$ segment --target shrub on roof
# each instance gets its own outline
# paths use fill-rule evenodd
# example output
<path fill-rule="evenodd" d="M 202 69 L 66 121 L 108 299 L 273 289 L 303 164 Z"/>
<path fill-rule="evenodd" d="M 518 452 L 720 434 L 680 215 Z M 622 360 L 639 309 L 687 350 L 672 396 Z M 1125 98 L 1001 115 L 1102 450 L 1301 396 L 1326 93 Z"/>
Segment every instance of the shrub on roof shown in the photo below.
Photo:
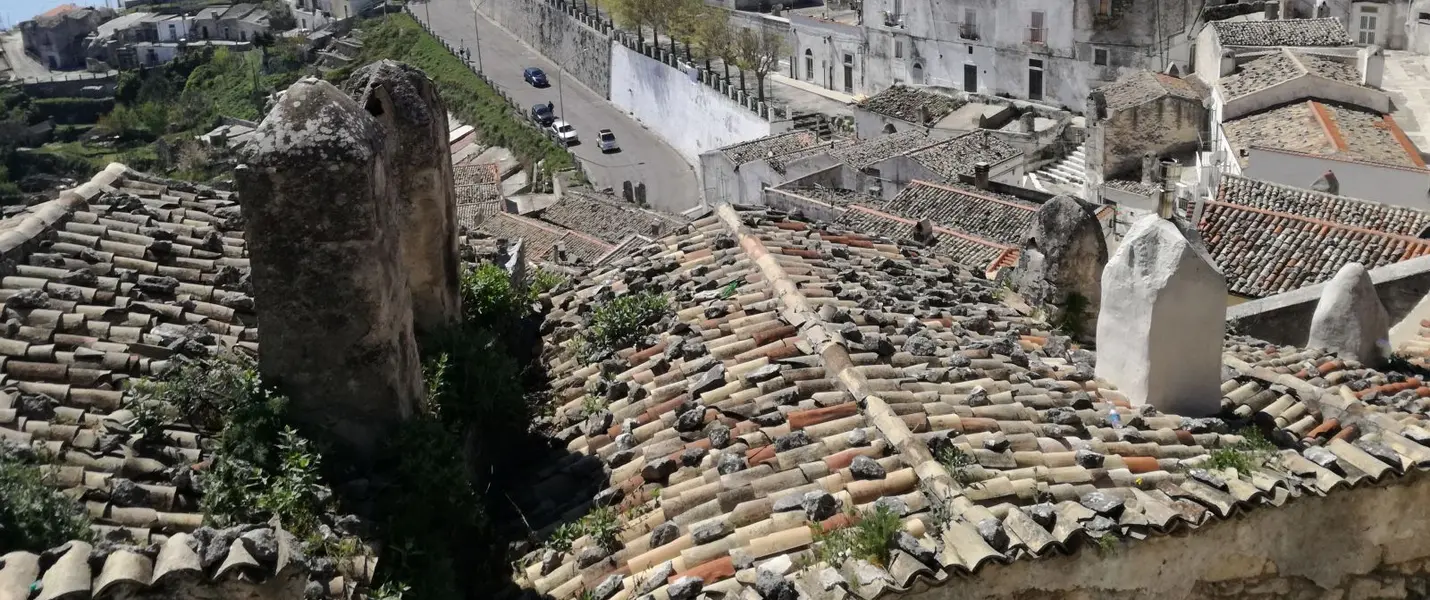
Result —
<path fill-rule="evenodd" d="M 0 445 L 0 500 L 0 556 L 14 551 L 41 552 L 76 539 L 89 539 L 90 534 L 88 517 L 78 505 L 58 490 L 47 485 L 46 476 L 40 468 L 15 452 L 8 451 L 5 446 Z"/>
<path fill-rule="evenodd" d="M 649 292 L 641 292 L 616 297 L 598 304 L 594 308 L 586 329 L 577 339 L 577 353 L 586 361 L 601 360 L 604 356 L 636 343 L 642 335 L 646 334 L 649 327 L 670 313 L 669 300 L 666 296 Z"/>

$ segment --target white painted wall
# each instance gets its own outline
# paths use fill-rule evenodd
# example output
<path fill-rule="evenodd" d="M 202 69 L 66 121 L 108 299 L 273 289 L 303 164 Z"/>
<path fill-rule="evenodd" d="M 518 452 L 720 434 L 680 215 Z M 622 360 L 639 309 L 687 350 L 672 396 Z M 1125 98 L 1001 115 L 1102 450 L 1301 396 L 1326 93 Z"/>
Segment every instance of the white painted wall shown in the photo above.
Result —
<path fill-rule="evenodd" d="M 772 134 L 771 123 L 715 90 L 695 81 L 693 77 L 618 44 L 612 44 L 610 98 L 612 103 L 626 112 L 670 145 L 690 164 L 698 169 L 700 154 L 736 143 L 760 138 Z"/>
<path fill-rule="evenodd" d="M 1382 203 L 1419 209 L 1430 209 L 1430 171 L 1418 170 L 1336 160 L 1257 148 L 1249 150 L 1249 163 L 1242 173 L 1247 177 L 1304 188 L 1308 188 L 1327 170 L 1334 172 L 1339 183 L 1339 194 Z"/>

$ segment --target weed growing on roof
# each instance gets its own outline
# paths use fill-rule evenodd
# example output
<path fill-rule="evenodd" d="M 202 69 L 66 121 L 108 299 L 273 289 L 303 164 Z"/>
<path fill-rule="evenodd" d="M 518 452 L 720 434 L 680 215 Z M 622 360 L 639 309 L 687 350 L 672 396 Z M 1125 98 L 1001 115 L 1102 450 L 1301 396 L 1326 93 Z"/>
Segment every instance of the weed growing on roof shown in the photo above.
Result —
<path fill-rule="evenodd" d="M 1100 536 L 1093 536 L 1088 538 L 1094 545 L 1099 554 L 1106 555 L 1115 553 L 1118 547 L 1117 540 L 1115 536 L 1109 533 L 1105 533 Z"/>
<path fill-rule="evenodd" d="M 528 287 L 533 298 L 542 294 L 553 290 L 566 283 L 568 279 L 559 273 L 545 270 L 540 268 L 535 268 L 528 276 Z"/>
<path fill-rule="evenodd" d="M 578 339 L 578 354 L 587 361 L 632 345 L 646 332 L 648 327 L 670 313 L 669 299 L 664 295 L 647 292 L 641 292 L 616 297 L 596 305 L 593 310 L 586 329 Z"/>
<path fill-rule="evenodd" d="M 1242 441 L 1229 447 L 1216 449 L 1211 452 L 1210 458 L 1205 464 L 1206 468 L 1215 470 L 1236 469 L 1238 473 L 1246 474 L 1264 465 L 1275 455 L 1277 448 L 1257 429 L 1249 427 L 1239 432 L 1243 437 Z"/>
<path fill-rule="evenodd" d="M 485 264 L 478 267 L 464 270 L 460 282 L 460 290 L 462 295 L 465 329 L 479 328 L 499 333 L 508 331 L 514 321 L 526 316 L 530 311 L 529 305 L 534 296 L 530 291 L 513 287 L 510 275 L 499 266 L 491 264 Z"/>
<path fill-rule="evenodd" d="M 935 458 L 946 468 L 954 480 L 961 486 L 968 486 L 974 483 L 973 475 L 970 471 L 971 467 L 977 464 L 975 459 L 953 444 L 947 444 L 939 448 Z"/>
<path fill-rule="evenodd" d="M 164 428 L 173 422 L 175 416 L 172 407 L 163 401 L 153 399 L 149 394 L 130 394 L 125 396 L 124 407 L 135 415 L 124 424 L 129 430 L 132 442 L 140 446 L 161 442 L 164 437 Z"/>
<path fill-rule="evenodd" d="M 618 549 L 622 530 L 621 517 L 613 507 L 598 507 L 577 521 L 558 526 L 547 539 L 546 547 L 563 553 L 570 551 L 573 542 L 584 536 L 590 536 L 595 543 L 607 551 L 613 551 Z"/>
<path fill-rule="evenodd" d="M 33 464 L 33 457 L 25 453 L 7 451 L 5 445 L 0 443 L 0 500 L 0 556 L 14 551 L 42 552 L 61 545 L 70 540 L 87 540 L 91 538 L 89 517 L 80 506 L 57 489 L 49 486 L 49 480 L 40 467 Z"/>
<path fill-rule="evenodd" d="M 721 289 L 720 296 L 721 299 L 727 299 L 735 295 L 738 289 L 740 281 L 736 280 L 737 281 L 732 281 Z"/>
<path fill-rule="evenodd" d="M 837 566 L 850 559 L 863 559 L 880 566 L 888 564 L 893 537 L 901 528 L 901 523 L 897 514 L 885 506 L 879 505 L 872 512 L 866 513 L 860 518 L 851 513 L 850 517 L 861 519 L 853 525 L 827 533 L 818 525 L 812 524 L 815 542 L 814 548 L 818 559 L 831 565 Z"/>
<path fill-rule="evenodd" d="M 135 392 L 175 407 L 181 419 L 203 429 L 219 430 L 224 427 L 226 415 L 240 404 L 246 403 L 259 386 L 254 362 L 246 357 L 234 354 L 185 363 L 156 380 L 140 380 L 134 386 Z"/>
<path fill-rule="evenodd" d="M 583 399 L 581 407 L 583 412 L 587 415 L 592 415 L 606 408 L 606 403 L 604 399 L 597 396 L 588 394 Z"/>

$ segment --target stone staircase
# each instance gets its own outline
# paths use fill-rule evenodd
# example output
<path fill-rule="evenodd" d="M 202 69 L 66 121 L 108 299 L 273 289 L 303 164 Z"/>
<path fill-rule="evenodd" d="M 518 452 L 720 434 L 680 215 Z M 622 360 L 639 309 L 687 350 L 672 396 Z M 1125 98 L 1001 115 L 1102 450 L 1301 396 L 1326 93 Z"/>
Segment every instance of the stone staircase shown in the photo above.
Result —
<path fill-rule="evenodd" d="M 1082 186 L 1085 181 L 1085 145 L 1079 145 L 1074 151 L 1060 160 L 1045 167 L 1036 172 L 1036 179 L 1043 181 L 1049 181 L 1072 186 Z"/>

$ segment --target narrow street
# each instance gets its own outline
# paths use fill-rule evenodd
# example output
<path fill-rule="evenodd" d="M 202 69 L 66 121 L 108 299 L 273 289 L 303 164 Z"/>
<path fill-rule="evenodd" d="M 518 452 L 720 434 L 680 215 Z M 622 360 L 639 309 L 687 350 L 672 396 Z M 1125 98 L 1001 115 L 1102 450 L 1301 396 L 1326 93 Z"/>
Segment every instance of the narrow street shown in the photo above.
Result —
<path fill-rule="evenodd" d="M 678 214 L 700 205 L 700 187 L 694 170 L 670 147 L 619 109 L 579 83 L 572 77 L 561 77 L 561 100 L 565 104 L 563 117 L 576 127 L 582 143 L 571 148 L 586 170 L 587 175 L 598 188 L 612 187 L 619 195 L 623 181 L 643 182 L 647 185 L 646 200 L 654 209 Z M 474 62 L 479 53 L 484 71 L 500 89 L 513 97 L 525 110 L 538 103 L 557 102 L 557 66 L 488 19 L 475 14 L 469 0 L 431 0 L 429 4 L 413 4 L 413 14 L 425 21 L 430 17 L 434 31 L 454 46 L 470 48 Z M 548 75 L 552 86 L 538 89 L 523 82 L 522 69 L 531 66 L 542 68 Z M 596 144 L 599 129 L 612 129 L 622 149 L 619 153 L 603 154 Z M 480 30 L 480 49 L 475 47 L 478 26 Z"/>

